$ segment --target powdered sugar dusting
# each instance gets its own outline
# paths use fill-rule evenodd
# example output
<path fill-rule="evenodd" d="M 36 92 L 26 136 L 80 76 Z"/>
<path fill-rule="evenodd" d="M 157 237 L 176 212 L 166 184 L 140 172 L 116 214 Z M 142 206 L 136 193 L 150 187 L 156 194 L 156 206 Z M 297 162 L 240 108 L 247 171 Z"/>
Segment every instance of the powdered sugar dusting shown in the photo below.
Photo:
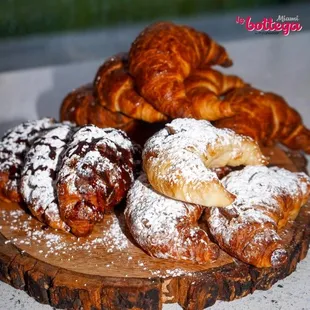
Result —
<path fill-rule="evenodd" d="M 252 259 L 246 255 L 253 256 L 261 254 L 259 247 L 263 253 L 266 246 L 272 243 L 278 244 L 279 250 L 278 255 L 272 257 L 272 263 L 275 264 L 277 257 L 281 257 L 281 239 L 277 233 L 280 222 L 282 227 L 288 219 L 294 219 L 297 214 L 300 207 L 305 204 L 310 194 L 310 178 L 304 173 L 293 173 L 287 170 L 275 167 L 270 168 L 249 166 L 240 171 L 232 172 L 221 180 L 226 189 L 237 196 L 236 200 L 224 210 L 217 208 L 211 208 L 208 220 L 210 231 L 220 245 L 220 246 L 229 251 L 233 251 L 236 247 L 230 246 L 238 240 L 238 235 L 247 235 L 252 236 L 251 239 L 247 239 L 239 240 L 238 253 L 233 253 L 243 260 Z M 243 250 L 247 246 L 247 251 Z M 253 247 L 253 251 L 249 250 Z"/>
<path fill-rule="evenodd" d="M 28 149 L 44 128 L 45 129 L 49 128 L 54 125 L 54 120 L 49 118 L 45 118 L 38 120 L 25 122 L 6 132 L 1 140 L 0 145 L 0 171 L 10 173 L 10 179 L 6 186 L 13 190 L 18 191 L 18 184 L 20 176 L 21 169 L 23 164 L 25 154 L 28 150 Z"/>
<path fill-rule="evenodd" d="M 48 131 L 36 140 L 30 149 L 25 159 L 25 164 L 22 173 L 21 186 L 21 190 L 24 200 L 27 204 L 31 212 L 40 220 L 45 222 L 54 228 L 58 229 L 68 230 L 68 228 L 64 222 L 60 219 L 58 204 L 55 188 L 56 177 L 58 170 L 60 156 L 63 152 L 71 136 L 72 128 L 69 124 L 58 124 L 56 127 Z"/>
<path fill-rule="evenodd" d="M 82 184 L 82 186 L 77 187 L 79 177 L 90 178 L 94 173 L 93 169 L 95 168 L 98 174 L 108 176 L 110 186 L 118 187 L 122 173 L 124 169 L 129 176 L 131 183 L 133 180 L 133 146 L 130 140 L 120 131 L 115 129 L 107 128 L 102 129 L 94 126 L 84 126 L 75 133 L 68 147 L 64 156 L 63 164 L 59 173 L 59 181 L 67 183 L 70 194 L 84 194 L 95 190 L 92 184 Z M 121 165 L 120 162 L 111 159 L 107 156 L 103 156 L 101 149 L 107 149 L 112 154 L 116 154 L 111 158 L 122 158 L 122 150 L 126 150 L 132 155 L 128 157 L 129 166 L 124 159 Z M 96 183 L 96 187 L 100 187 L 103 196 L 107 194 L 107 185 L 99 178 Z"/>
<path fill-rule="evenodd" d="M 69 257 L 78 251 L 86 251 L 88 256 L 92 256 L 96 247 L 104 247 L 108 253 L 122 252 L 128 247 L 129 241 L 123 232 L 116 215 L 112 215 L 110 219 L 106 223 L 106 227 L 105 231 L 101 236 L 94 238 L 77 238 L 73 236 L 70 237 L 67 235 L 56 233 L 58 231 L 37 229 L 32 225 L 32 218 L 28 216 L 28 220 L 20 220 L 21 216 L 24 215 L 24 211 L 20 210 L 8 212 L 3 209 L 0 213 L 3 219 L 12 218 L 10 229 L 13 230 L 23 230 L 25 233 L 25 237 L 16 239 L 8 240 L 17 245 L 31 245 L 33 246 L 41 244 L 46 244 L 46 251 L 39 252 L 46 257 L 63 254 Z"/>
<path fill-rule="evenodd" d="M 80 128 L 80 129 L 75 135 L 73 139 L 73 144 L 76 144 L 80 142 L 78 141 L 84 141 L 88 143 L 92 142 L 95 139 L 99 139 L 104 138 L 110 141 L 112 144 L 125 149 L 133 149 L 133 147 L 132 143 L 128 137 L 127 137 L 126 133 L 121 130 L 113 128 L 100 128 L 96 126 L 92 125 L 88 125 Z"/>
<path fill-rule="evenodd" d="M 111 220 L 109 221 L 108 225 L 110 225 L 109 227 L 109 231 L 103 237 L 92 240 L 92 244 L 97 245 L 95 244 L 99 244 L 107 248 L 107 252 L 110 253 L 116 251 L 122 251 L 128 248 L 129 242 L 127 238 L 123 232 L 119 222 L 115 215 L 113 215 Z"/>
<path fill-rule="evenodd" d="M 213 259 L 216 254 L 215 246 L 214 249 L 205 232 L 199 228 L 197 222 L 202 212 L 202 206 L 189 204 L 168 198 L 154 191 L 148 182 L 144 173 L 134 183 L 128 194 L 125 215 L 126 220 L 131 233 L 140 246 L 152 256 L 160 258 L 170 258 L 182 260 L 201 261 L 210 259 L 210 255 Z"/>
<path fill-rule="evenodd" d="M 158 265 L 158 259 L 153 259 L 133 245 L 127 234 L 124 221 L 122 215 L 107 215 L 104 220 L 104 224 L 97 228 L 94 233 L 86 238 L 78 238 L 66 233 L 48 228 L 42 229 L 41 224 L 30 216 L 27 216 L 24 211 L 19 209 L 9 210 L 0 210 L 0 225 L 1 232 L 12 237 L 4 243 L 12 243 L 24 251 L 55 266 L 63 267 L 65 262 L 65 268 L 84 273 L 85 265 L 93 266 L 93 274 L 106 274 L 107 271 L 111 276 L 126 277 L 136 277 L 137 273 L 150 279 L 157 277 L 166 278 L 177 277 L 182 275 L 191 276 L 195 275 L 194 270 L 201 268 L 196 264 L 183 263 L 176 266 L 174 262 L 166 261 L 165 267 Z M 10 233 L 6 233 L 9 229 Z"/>
<path fill-rule="evenodd" d="M 88 125 L 82 127 L 73 135 L 72 139 L 68 145 L 62 159 L 62 164 L 58 173 L 57 186 L 57 191 L 60 213 L 62 217 L 71 228 L 72 233 L 80 236 L 89 234 L 93 227 L 94 223 L 101 221 L 105 211 L 110 210 L 123 199 L 134 179 L 133 171 L 134 167 L 133 156 L 134 149 L 130 140 L 120 131 L 113 129 L 101 129 L 94 126 Z M 81 223 L 81 221 L 87 222 L 89 227 L 86 231 Z"/>
<path fill-rule="evenodd" d="M 146 142 L 143 154 L 143 164 L 151 183 L 155 187 L 155 183 L 167 182 L 172 187 L 181 183 L 185 185 L 190 184 L 192 190 L 204 183 L 218 181 L 218 176 L 209 168 L 218 167 L 231 166 L 252 164 L 259 165 L 264 163 L 264 158 L 257 145 L 251 138 L 238 135 L 231 130 L 225 129 L 219 129 L 215 127 L 209 122 L 204 120 L 186 119 L 175 119 L 163 129 L 157 133 Z M 155 177 L 150 177 L 151 173 Z M 190 202 L 194 201 L 186 200 Z"/>

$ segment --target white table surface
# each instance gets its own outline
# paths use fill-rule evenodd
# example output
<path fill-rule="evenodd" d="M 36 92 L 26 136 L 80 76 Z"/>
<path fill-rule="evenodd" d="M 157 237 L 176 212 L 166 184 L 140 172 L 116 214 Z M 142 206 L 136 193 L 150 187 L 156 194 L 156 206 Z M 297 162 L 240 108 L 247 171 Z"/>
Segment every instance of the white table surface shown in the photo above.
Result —
<path fill-rule="evenodd" d="M 237 74 L 260 89 L 277 92 L 286 98 L 290 105 L 296 108 L 301 114 L 306 125 L 310 127 L 310 112 L 309 108 L 310 100 L 310 32 L 305 31 L 298 34 L 294 34 L 287 37 L 279 35 L 257 35 L 253 34 L 253 38 L 237 41 L 223 42 L 235 63 L 227 72 Z M 64 66 L 47 67 L 22 71 L 8 72 L 0 74 L 0 133 L 24 120 L 47 116 L 57 117 L 61 100 L 70 89 L 92 80 L 97 68 L 101 61 L 94 61 Z M 299 264 L 296 271 L 290 276 L 276 284 L 269 291 L 257 291 L 243 299 L 231 302 L 218 302 L 211 308 L 215 310 L 226 309 L 236 309 L 240 310 L 261 308 L 279 310 L 293 309 L 295 310 L 310 309 L 310 254 L 306 259 Z M 10 310 L 15 309 L 29 309 L 36 310 L 51 309 L 51 307 L 37 303 L 24 292 L 16 290 L 5 284 L 0 282 L 0 309 Z M 163 306 L 167 310 L 181 309 L 177 304 Z"/>

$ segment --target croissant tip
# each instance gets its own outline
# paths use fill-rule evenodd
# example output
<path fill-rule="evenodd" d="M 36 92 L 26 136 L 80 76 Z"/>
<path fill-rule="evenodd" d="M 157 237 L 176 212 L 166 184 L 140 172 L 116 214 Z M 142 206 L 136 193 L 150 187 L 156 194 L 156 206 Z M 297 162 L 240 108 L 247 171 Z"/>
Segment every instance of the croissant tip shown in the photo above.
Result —
<path fill-rule="evenodd" d="M 226 59 L 225 60 L 221 65 L 221 66 L 225 68 L 230 67 L 234 64 L 233 63 L 232 59 L 228 58 Z"/>
<path fill-rule="evenodd" d="M 269 159 L 267 157 L 263 156 L 261 159 L 261 164 L 264 165 L 268 165 L 269 163 Z"/>
<path fill-rule="evenodd" d="M 272 267 L 277 267 L 282 265 L 286 262 L 288 258 L 288 254 L 286 250 L 281 248 L 279 249 L 275 249 L 277 250 L 273 251 L 270 259 Z"/>

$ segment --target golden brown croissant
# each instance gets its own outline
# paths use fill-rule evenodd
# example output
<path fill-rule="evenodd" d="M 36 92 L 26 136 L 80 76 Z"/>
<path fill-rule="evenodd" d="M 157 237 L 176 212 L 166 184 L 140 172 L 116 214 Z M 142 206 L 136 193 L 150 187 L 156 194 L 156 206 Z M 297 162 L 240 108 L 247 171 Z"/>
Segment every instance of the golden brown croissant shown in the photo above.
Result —
<path fill-rule="evenodd" d="M 134 149 L 132 144 L 128 138 L 122 131 L 110 128 L 103 129 L 89 125 L 81 128 L 75 133 L 64 154 L 61 166 L 59 171 L 57 185 L 57 192 L 61 217 L 71 229 L 72 233 L 78 236 L 86 236 L 91 232 L 95 223 L 101 221 L 105 211 L 109 211 L 118 203 L 123 199 L 133 180 L 133 168 L 134 164 L 133 159 Z"/>
<path fill-rule="evenodd" d="M 91 84 L 86 84 L 70 92 L 63 100 L 60 110 L 60 121 L 70 121 L 75 123 L 80 126 L 88 124 L 88 109 L 90 105 L 95 101 L 93 94 L 93 88 Z"/>
<path fill-rule="evenodd" d="M 149 123 L 137 120 L 127 116 L 119 112 L 113 112 L 107 109 L 96 101 L 93 94 L 93 88 L 91 84 L 88 84 L 77 89 L 68 94 L 61 105 L 60 117 L 62 121 L 70 121 L 80 126 L 88 124 L 93 124 L 101 128 L 105 128 L 110 127 L 120 129 L 126 132 L 131 139 L 140 144 L 143 145 L 149 137 L 164 126 L 165 122 Z"/>
<path fill-rule="evenodd" d="M 230 130 L 218 129 L 213 126 L 208 121 L 191 119 L 175 119 L 147 141 L 142 154 L 143 166 L 149 181 L 155 190 L 169 197 L 191 203 L 199 204 L 205 206 L 216 206 L 221 207 L 229 205 L 234 200 L 235 196 L 228 192 L 223 186 L 215 173 L 210 168 L 229 166 L 252 165 L 261 165 L 266 164 L 266 160 L 262 154 L 257 144 L 251 138 L 239 135 Z"/>
<path fill-rule="evenodd" d="M 281 96 L 268 92 L 263 92 L 257 89 L 250 87 L 244 87 L 232 91 L 225 96 L 225 101 L 230 103 L 226 106 L 227 110 L 227 114 L 232 113 L 234 116 L 216 121 L 215 126 L 223 128 L 230 128 L 238 133 L 250 136 L 256 140 L 263 144 L 272 144 L 278 141 L 292 149 L 301 149 L 310 154 L 310 131 L 303 125 L 301 117 L 298 112 L 289 106 Z"/>
<path fill-rule="evenodd" d="M 20 192 L 20 183 L 21 171 L 23 167 L 25 155 L 36 138 L 45 130 L 54 126 L 55 120 L 48 118 L 44 118 L 42 119 L 33 121 L 29 121 L 19 125 L 5 133 L 0 142 L 0 199 L 5 200 L 3 201 L 21 202 L 22 198 Z"/>
<path fill-rule="evenodd" d="M 88 115 L 89 123 L 93 124 L 101 128 L 104 128 L 111 127 L 123 130 L 127 132 L 131 130 L 132 128 L 136 126 L 137 121 L 121 113 L 117 112 L 113 112 L 105 108 L 96 102 L 94 102 L 89 106 Z"/>
<path fill-rule="evenodd" d="M 61 106 L 60 113 L 60 118 L 62 122 L 67 120 L 75 123 L 80 126 L 88 124 L 93 124 L 101 128 L 110 127 L 121 129 L 125 131 L 131 130 L 135 125 L 136 121 L 133 119 L 122 114 L 123 113 L 113 112 L 108 110 L 101 105 L 96 102 L 94 95 L 93 88 L 92 84 L 88 84 L 78 88 L 67 95 L 63 101 Z"/>
<path fill-rule="evenodd" d="M 237 196 L 236 200 L 229 206 L 225 208 L 206 208 L 205 215 L 210 232 L 220 247 L 233 256 L 245 262 L 253 265 L 257 267 L 266 267 L 282 265 L 287 259 L 287 253 L 281 238 L 278 234 L 278 230 L 285 226 L 289 220 L 294 220 L 297 216 L 301 206 L 308 200 L 310 193 L 310 178 L 304 173 L 293 173 L 287 170 L 275 167 L 273 168 L 249 166 L 240 171 L 232 172 L 221 180 L 226 189 Z"/>
<path fill-rule="evenodd" d="M 128 73 L 128 54 L 124 53 L 113 56 L 109 59 L 99 68 L 94 81 L 94 94 L 100 104 L 109 110 L 115 112 L 120 112 L 132 118 L 141 120 L 152 123 L 155 122 L 160 122 L 166 120 L 166 116 L 158 111 L 142 97 L 135 90 L 133 78 Z"/>
<path fill-rule="evenodd" d="M 226 75 L 216 70 L 209 68 L 205 69 L 196 69 L 191 75 L 185 79 L 184 83 L 187 95 L 191 102 L 191 109 L 193 117 L 197 119 L 204 119 L 212 121 L 232 116 L 233 114 L 231 110 L 226 107 L 230 105 L 230 102 L 225 102 L 225 97 L 221 98 L 224 94 L 233 89 L 243 87 L 246 85 L 241 78 L 233 75 Z"/>
<path fill-rule="evenodd" d="M 153 257 L 189 261 L 201 263 L 207 262 L 216 259 L 219 253 L 219 249 L 217 245 L 211 242 L 207 234 L 204 230 L 200 229 L 197 223 L 204 209 L 198 205 L 194 205 L 171 199 L 164 196 L 153 190 L 144 173 L 134 183 L 128 193 L 125 214 L 125 218 L 129 229 L 136 242 L 149 254 Z"/>
<path fill-rule="evenodd" d="M 160 22 L 152 25 L 148 27 L 136 38 L 131 47 L 129 55 L 129 72 L 134 78 L 137 89 L 141 95 L 159 111 L 168 116 L 173 118 L 180 117 L 192 117 L 191 103 L 186 94 L 184 85 L 184 81 L 195 69 L 208 67 L 212 65 L 230 66 L 232 62 L 229 58 L 224 48 L 211 39 L 207 34 L 199 32 L 187 26 L 179 26 L 166 22 Z"/>

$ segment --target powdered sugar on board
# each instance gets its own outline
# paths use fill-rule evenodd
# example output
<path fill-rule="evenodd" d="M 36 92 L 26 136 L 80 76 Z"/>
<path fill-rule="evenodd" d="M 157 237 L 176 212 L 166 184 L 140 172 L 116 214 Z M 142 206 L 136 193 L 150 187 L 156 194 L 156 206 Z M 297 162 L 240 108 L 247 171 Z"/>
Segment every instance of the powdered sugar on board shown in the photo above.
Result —
<path fill-rule="evenodd" d="M 50 228 L 42 229 L 42 226 L 37 229 L 33 225 L 33 220 L 31 216 L 28 216 L 26 220 L 21 220 L 21 218 L 24 214 L 24 210 L 18 210 L 10 212 L 3 210 L 0 213 L 4 221 L 10 218 L 14 218 L 11 222 L 10 229 L 14 231 L 22 230 L 26 233 L 24 238 L 10 240 L 17 245 L 23 244 L 28 245 L 33 245 L 42 243 L 46 244 L 47 250 L 43 253 L 45 257 L 61 255 L 61 253 L 69 255 L 77 251 L 86 251 L 90 257 L 94 249 L 98 246 L 106 248 L 107 253 L 109 253 L 126 250 L 129 240 L 122 231 L 122 229 L 116 216 L 112 215 L 109 220 L 106 221 L 107 230 L 100 236 L 84 238 L 77 238 L 72 235 L 64 234 Z"/>
<path fill-rule="evenodd" d="M 176 266 L 174 261 L 170 262 L 166 261 L 166 267 L 158 269 L 158 260 L 151 257 L 140 250 L 133 244 L 131 239 L 125 231 L 124 219 L 113 214 L 109 215 L 105 215 L 104 223 L 97 225 L 92 235 L 86 238 L 77 238 L 69 234 L 49 228 L 28 215 L 16 206 L 11 208 L 5 208 L 0 211 L 0 230 L 2 234 L 12 236 L 5 242 L 14 244 L 19 248 L 33 256 L 52 265 L 66 268 L 83 273 L 85 272 L 85 266 L 91 268 L 90 274 L 96 274 L 117 276 L 122 277 L 134 277 L 136 273 L 148 278 L 159 277 L 165 278 L 181 276 L 182 275 L 193 276 L 200 266 L 196 264 L 180 263 Z"/>

